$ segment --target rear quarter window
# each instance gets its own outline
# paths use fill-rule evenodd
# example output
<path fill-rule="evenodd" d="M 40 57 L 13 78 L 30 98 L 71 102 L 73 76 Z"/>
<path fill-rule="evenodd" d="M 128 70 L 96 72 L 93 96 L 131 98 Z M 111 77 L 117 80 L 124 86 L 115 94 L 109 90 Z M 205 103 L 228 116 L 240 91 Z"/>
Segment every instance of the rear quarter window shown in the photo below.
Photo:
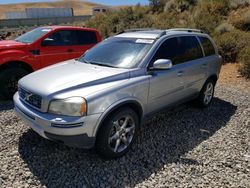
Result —
<path fill-rule="evenodd" d="M 206 56 L 214 55 L 215 54 L 215 50 L 213 45 L 211 41 L 209 41 L 211 40 L 205 37 L 198 37 L 203 47 L 205 55 Z"/>

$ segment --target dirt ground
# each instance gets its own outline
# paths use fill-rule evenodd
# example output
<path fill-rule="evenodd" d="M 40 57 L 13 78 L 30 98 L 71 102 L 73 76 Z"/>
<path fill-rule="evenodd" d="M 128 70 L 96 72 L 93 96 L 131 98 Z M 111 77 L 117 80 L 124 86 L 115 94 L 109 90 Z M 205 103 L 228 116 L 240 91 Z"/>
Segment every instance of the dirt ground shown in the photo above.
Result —
<path fill-rule="evenodd" d="M 238 68 L 237 69 L 238 64 L 234 63 L 229 63 L 224 65 L 223 65 L 221 69 L 220 77 L 218 81 L 219 84 L 226 85 L 232 85 L 236 86 L 240 89 L 245 90 L 250 92 L 250 80 L 246 80 L 245 78 L 241 76 L 237 70 Z"/>

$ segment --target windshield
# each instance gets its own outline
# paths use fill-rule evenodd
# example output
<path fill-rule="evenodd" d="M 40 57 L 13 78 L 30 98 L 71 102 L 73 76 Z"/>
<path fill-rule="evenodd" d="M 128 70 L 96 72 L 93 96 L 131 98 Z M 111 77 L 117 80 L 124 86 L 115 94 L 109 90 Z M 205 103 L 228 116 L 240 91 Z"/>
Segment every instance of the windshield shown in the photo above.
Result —
<path fill-rule="evenodd" d="M 154 40 L 150 39 L 146 39 L 122 38 L 115 37 L 106 40 L 101 43 L 100 43 L 95 47 L 90 50 L 85 54 L 81 57 L 80 56 L 79 61 L 86 63 L 96 64 L 96 65 L 112 67 L 125 68 L 132 68 L 139 64 L 143 57 L 144 57 L 151 47 L 154 41 Z"/>
<path fill-rule="evenodd" d="M 50 28 L 39 28 L 35 29 L 24 34 L 16 38 L 15 41 L 16 41 L 24 43 L 31 43 L 33 42 L 47 33 L 53 29 Z"/>

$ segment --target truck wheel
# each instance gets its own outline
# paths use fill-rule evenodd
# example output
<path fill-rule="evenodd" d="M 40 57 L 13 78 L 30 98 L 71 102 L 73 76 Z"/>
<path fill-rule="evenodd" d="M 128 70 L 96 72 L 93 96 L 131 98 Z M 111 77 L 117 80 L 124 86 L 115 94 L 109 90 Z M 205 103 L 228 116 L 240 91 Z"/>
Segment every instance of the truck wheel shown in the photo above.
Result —
<path fill-rule="evenodd" d="M 29 73 L 27 70 L 20 68 L 7 68 L 0 71 L 0 98 L 5 99 L 9 99 L 11 100 L 14 94 L 17 90 L 17 86 L 18 80 Z"/>
<path fill-rule="evenodd" d="M 109 116 L 104 122 L 101 126 L 99 131 L 98 131 L 96 143 L 96 149 L 99 154 L 103 157 L 108 159 L 113 158 L 121 157 L 123 155 L 129 150 L 132 144 L 133 143 L 138 131 L 139 123 L 138 115 L 130 108 L 121 108 Z"/>
<path fill-rule="evenodd" d="M 209 105 L 211 102 L 213 98 L 214 94 L 215 83 L 214 80 L 210 79 L 208 80 L 207 80 L 202 89 L 200 92 L 199 96 L 196 100 L 195 103 L 198 107 L 202 107 L 203 108 L 209 106 Z"/>

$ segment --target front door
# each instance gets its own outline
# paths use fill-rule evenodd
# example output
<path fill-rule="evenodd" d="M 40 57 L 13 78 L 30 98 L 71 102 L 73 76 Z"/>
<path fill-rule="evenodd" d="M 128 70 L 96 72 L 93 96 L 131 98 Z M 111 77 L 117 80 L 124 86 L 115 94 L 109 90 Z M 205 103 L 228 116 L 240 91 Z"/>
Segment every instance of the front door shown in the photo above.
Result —
<path fill-rule="evenodd" d="M 154 70 L 150 71 L 151 76 L 150 81 L 150 85 L 148 101 L 148 113 L 149 113 L 172 104 L 178 101 L 182 98 L 184 88 L 183 71 L 181 64 L 176 64 L 177 60 L 178 50 L 178 41 L 176 37 L 165 40 L 161 45 L 154 56 L 149 66 L 152 66 L 153 62 L 159 59 L 168 59 L 172 60 L 173 64 L 172 68 L 168 70 Z"/>
<path fill-rule="evenodd" d="M 39 59 L 40 57 L 41 66 L 44 67 L 60 62 L 71 59 L 71 53 L 73 53 L 73 49 L 72 44 L 73 43 L 72 38 L 72 31 L 70 30 L 61 30 L 55 32 L 50 35 L 45 39 L 43 40 L 47 40 L 41 44 L 40 52 Z"/>

